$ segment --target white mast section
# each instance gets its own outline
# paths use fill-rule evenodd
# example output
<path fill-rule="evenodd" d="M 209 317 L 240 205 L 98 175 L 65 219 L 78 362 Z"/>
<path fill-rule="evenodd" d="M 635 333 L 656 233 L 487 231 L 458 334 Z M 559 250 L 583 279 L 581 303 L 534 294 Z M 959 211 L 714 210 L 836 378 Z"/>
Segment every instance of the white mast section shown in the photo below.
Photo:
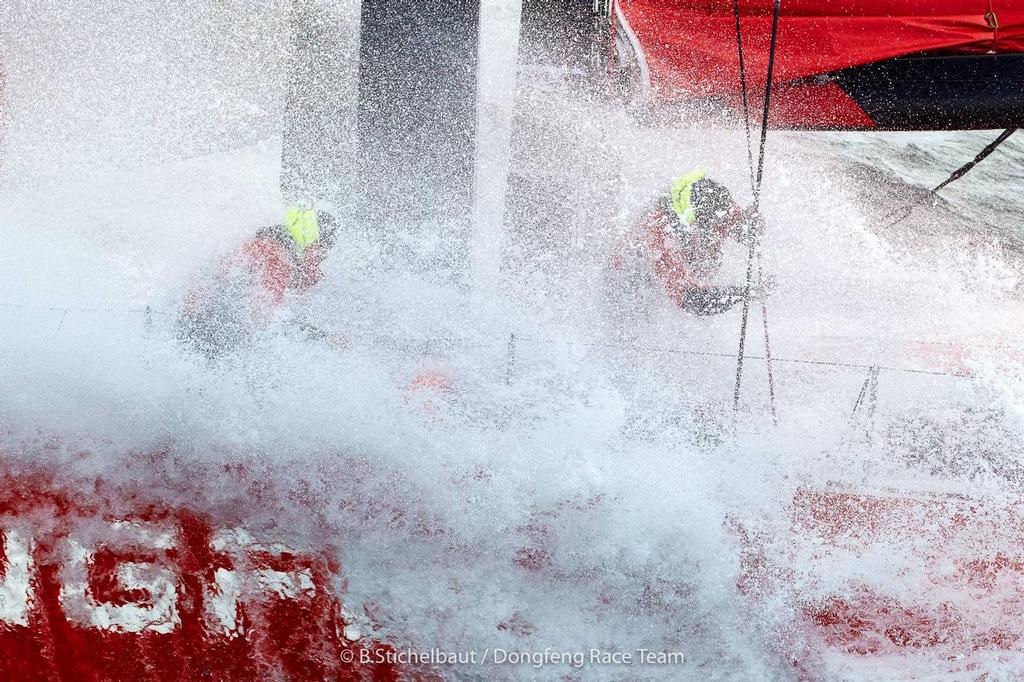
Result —
<path fill-rule="evenodd" d="M 496 292 L 499 285 L 504 226 L 505 200 L 511 157 L 512 126 L 516 85 L 516 68 L 521 24 L 522 0 L 481 0 L 478 55 L 477 120 L 471 242 L 470 246 L 471 272 L 477 290 L 481 292 Z"/>

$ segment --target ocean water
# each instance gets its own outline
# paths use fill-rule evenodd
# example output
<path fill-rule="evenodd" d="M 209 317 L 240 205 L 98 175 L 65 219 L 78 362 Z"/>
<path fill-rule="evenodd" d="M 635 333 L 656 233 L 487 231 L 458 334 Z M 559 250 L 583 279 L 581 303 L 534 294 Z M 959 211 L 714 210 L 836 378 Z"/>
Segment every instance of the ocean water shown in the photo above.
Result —
<path fill-rule="evenodd" d="M 910 497 L 956 494 L 1000 510 L 1020 498 L 1024 405 L 1021 281 L 1023 138 L 1014 138 L 965 178 L 891 230 L 884 219 L 968 160 L 997 133 L 769 133 L 760 264 L 775 284 L 767 303 L 777 418 L 771 415 L 761 307 L 752 308 L 741 410 L 732 411 L 739 312 L 703 319 L 679 313 L 655 285 L 623 300 L 608 272 L 609 255 L 642 206 L 682 168 L 707 167 L 742 200 L 749 195 L 743 131 L 642 128 L 618 108 L 555 81 L 520 84 L 524 187 L 503 252 L 507 264 L 497 291 L 453 278 L 442 226 L 411 226 L 399 236 L 417 257 L 396 265 L 342 206 L 342 238 L 322 284 L 281 313 L 333 332 L 336 342 L 310 341 L 279 319 L 257 334 L 253 347 L 214 365 L 182 348 L 175 336 L 176 313 L 195 274 L 280 214 L 281 7 L 267 6 L 239 25 L 200 3 L 72 13 L 54 6 L 16 3 L 0 12 L 8 90 L 0 192 L 0 432 L 5 455 L 86 479 L 131 480 L 173 498 L 182 479 L 193 504 L 246 503 L 222 480 L 190 479 L 187 472 L 234 462 L 265 482 L 280 503 L 248 510 L 253 521 L 306 542 L 338 545 L 350 611 L 367 608 L 382 625 L 376 636 L 399 645 L 457 650 L 685 652 L 684 666 L 524 664 L 445 670 L 450 679 L 795 679 L 799 664 L 829 679 L 876 679 L 914 664 L 937 680 L 969 671 L 1006 677 L 1019 667 L 1014 645 L 994 653 L 962 644 L 986 629 L 984 612 L 937 646 L 836 660 L 817 654 L 804 607 L 866 587 L 911 603 L 936 602 L 935 547 L 953 547 L 966 560 L 1015 552 L 1012 537 L 982 528 L 972 540 L 951 544 L 942 515 L 915 517 L 913 538 L 881 529 L 864 550 L 801 528 L 803 491 L 833 490 Z M 718 280 L 742 281 L 744 248 L 731 245 Z M 130 454 L 159 449 L 179 457 L 158 466 Z M 425 375 L 442 375 L 451 389 L 422 388 Z"/>
<path fill-rule="evenodd" d="M 933 187 L 945 180 L 952 171 L 970 160 L 997 136 L 996 130 L 975 132 L 887 133 L 867 135 L 834 135 L 835 142 L 843 155 L 917 187 Z M 972 222 L 983 223 L 998 234 L 1020 239 L 1021 198 L 1010 189 L 1024 177 L 1021 153 L 1024 148 L 1024 143 L 1018 133 L 1005 142 L 997 152 L 972 170 L 963 182 L 953 183 L 940 195 L 952 211 Z"/>

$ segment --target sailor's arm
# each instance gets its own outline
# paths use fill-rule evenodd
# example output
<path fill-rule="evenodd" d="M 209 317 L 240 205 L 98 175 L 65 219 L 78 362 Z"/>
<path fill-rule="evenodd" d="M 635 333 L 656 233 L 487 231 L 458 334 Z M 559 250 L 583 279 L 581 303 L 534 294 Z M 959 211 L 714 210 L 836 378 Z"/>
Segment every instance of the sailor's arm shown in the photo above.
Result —
<path fill-rule="evenodd" d="M 744 299 L 746 295 L 745 286 L 709 286 L 705 287 L 695 287 L 688 290 L 678 302 L 683 309 L 694 314 L 703 316 L 719 314 L 725 312 Z"/>
<path fill-rule="evenodd" d="M 681 307 L 690 312 L 699 315 L 712 315 L 725 312 L 748 297 L 746 285 L 713 285 L 715 286 L 692 287 L 677 299 Z M 759 300 L 765 298 L 773 285 L 773 279 L 766 278 L 752 285 L 748 296 L 752 300 Z"/>
<path fill-rule="evenodd" d="M 738 241 L 744 242 L 763 233 L 765 228 L 765 224 L 763 216 L 752 208 L 738 210 L 731 214 L 727 219 L 727 225 L 726 229 L 729 236 Z"/>

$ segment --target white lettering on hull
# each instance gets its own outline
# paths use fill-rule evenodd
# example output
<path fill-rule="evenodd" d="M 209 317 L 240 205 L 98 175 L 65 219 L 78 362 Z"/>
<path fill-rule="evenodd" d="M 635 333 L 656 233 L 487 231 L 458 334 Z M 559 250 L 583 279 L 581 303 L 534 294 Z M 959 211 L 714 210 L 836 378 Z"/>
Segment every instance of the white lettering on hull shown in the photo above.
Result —
<path fill-rule="evenodd" d="M 173 554 L 178 542 L 176 531 L 156 523 L 88 521 L 57 545 L 59 591 L 57 600 L 69 621 L 79 626 L 113 632 L 170 634 L 182 625 L 178 606 L 181 578 Z M 241 527 L 214 531 L 209 548 L 227 559 L 231 568 L 218 567 L 204 585 L 204 622 L 209 631 L 232 638 L 244 634 L 239 612 L 240 604 L 265 602 L 269 598 L 296 600 L 308 598 L 317 593 L 311 569 L 299 566 L 285 570 L 268 567 L 268 558 L 281 569 L 280 562 L 296 552 L 280 543 L 260 543 Z M 36 546 L 31 530 L 21 521 L 7 518 L 0 534 L 3 544 L 3 560 L 0 565 L 0 626 L 29 627 L 36 598 L 37 567 L 34 557 Z M 111 599 L 95 585 L 98 556 L 102 552 L 109 553 L 103 569 L 117 599 Z"/>
<path fill-rule="evenodd" d="M 207 624 L 227 637 L 236 637 L 242 634 L 244 629 L 238 618 L 238 604 L 244 599 L 258 599 L 260 593 L 265 594 L 271 593 L 281 598 L 298 599 L 303 596 L 311 596 L 316 592 L 310 570 L 301 568 L 291 571 L 282 571 L 252 566 L 251 556 L 256 553 L 278 556 L 295 552 L 277 543 L 265 544 L 257 543 L 246 530 L 239 528 L 221 530 L 215 533 L 210 544 L 213 550 L 230 556 L 235 569 L 218 568 L 215 572 L 213 584 L 206 589 Z"/>
<path fill-rule="evenodd" d="M 109 535 L 102 538 L 101 544 L 78 537 L 68 538 L 66 558 L 61 571 L 62 584 L 59 600 L 70 621 L 83 625 L 106 630 L 130 633 L 152 632 L 162 634 L 173 632 L 180 624 L 177 608 L 177 576 L 169 569 L 157 562 L 119 561 L 115 571 L 118 587 L 126 591 L 141 591 L 147 595 L 142 601 L 117 604 L 98 600 L 90 588 L 89 571 L 95 555 L 96 547 L 120 548 L 161 554 L 175 546 L 173 533 L 152 524 L 116 522 L 109 526 Z"/>
<path fill-rule="evenodd" d="M 10 529 L 2 532 L 5 561 L 3 567 L 3 578 L 0 582 L 0 622 L 9 625 L 28 626 L 32 594 L 32 583 L 31 579 L 33 570 L 32 543 L 16 530 Z"/>

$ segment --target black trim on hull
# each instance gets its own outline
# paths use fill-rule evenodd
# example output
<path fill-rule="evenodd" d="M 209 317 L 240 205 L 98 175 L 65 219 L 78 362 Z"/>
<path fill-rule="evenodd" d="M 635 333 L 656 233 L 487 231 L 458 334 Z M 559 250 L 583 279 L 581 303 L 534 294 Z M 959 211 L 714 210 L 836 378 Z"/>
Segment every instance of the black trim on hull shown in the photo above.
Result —
<path fill-rule="evenodd" d="M 939 56 L 903 57 L 851 68 L 830 75 L 882 129 L 901 130 L 933 130 L 988 129 L 1024 127 L 1024 54 L 984 54 Z"/>

